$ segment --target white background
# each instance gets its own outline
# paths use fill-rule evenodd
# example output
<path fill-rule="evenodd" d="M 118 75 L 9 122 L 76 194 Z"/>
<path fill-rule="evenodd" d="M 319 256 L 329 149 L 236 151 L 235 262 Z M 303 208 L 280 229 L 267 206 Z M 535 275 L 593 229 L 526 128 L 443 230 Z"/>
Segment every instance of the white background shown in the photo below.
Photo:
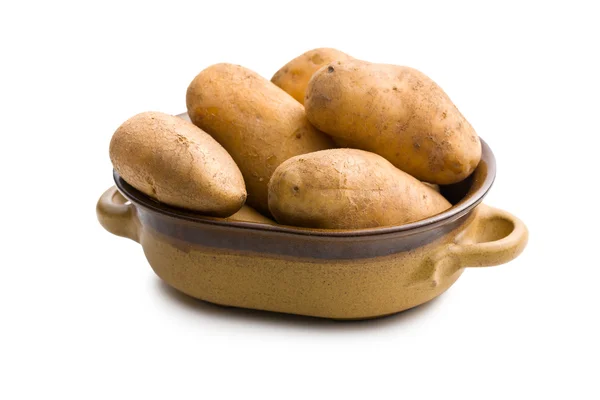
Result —
<path fill-rule="evenodd" d="M 0 399 L 304 398 L 442 398 L 485 399 L 546 398 L 599 399 L 599 219 L 598 181 L 600 96 L 599 26 L 592 2 L 498 2 L 389 2 L 366 1 L 351 5 L 347 2 L 194 2 L 190 4 L 139 2 L 2 2 L 0 9 L 1 228 L 0 263 Z M 138 244 L 106 233 L 96 221 L 95 202 L 112 183 L 108 146 L 113 131 L 126 119 L 141 111 L 157 110 L 175 114 L 184 111 L 186 86 L 201 69 L 219 61 L 245 65 L 268 78 L 283 64 L 310 48 L 333 46 L 361 59 L 407 65 L 420 69 L 441 85 L 494 151 L 498 164 L 498 178 L 486 202 L 520 216 L 530 228 L 530 244 L 520 258 L 504 266 L 468 270 L 446 294 L 428 305 L 388 318 L 358 323 L 342 323 L 221 308 L 181 296 L 163 285 L 150 269 Z"/>

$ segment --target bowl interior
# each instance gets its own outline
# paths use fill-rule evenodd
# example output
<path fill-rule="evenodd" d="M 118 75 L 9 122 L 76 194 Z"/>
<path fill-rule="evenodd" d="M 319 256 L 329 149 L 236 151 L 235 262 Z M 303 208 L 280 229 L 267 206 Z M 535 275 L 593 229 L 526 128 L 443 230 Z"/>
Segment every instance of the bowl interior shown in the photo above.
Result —
<path fill-rule="evenodd" d="M 404 232 L 415 232 L 433 229 L 442 225 L 455 221 L 468 213 L 480 203 L 491 187 L 495 178 L 496 168 L 494 155 L 485 141 L 481 140 L 482 150 L 481 160 L 477 168 L 467 179 L 455 184 L 440 186 L 440 192 L 454 205 L 450 209 L 426 219 L 403 225 L 361 229 L 347 230 L 318 229 L 304 228 L 280 225 L 270 225 L 250 222 L 232 221 L 219 218 L 204 216 L 194 212 L 166 205 L 155 200 L 134 188 L 122 179 L 117 172 L 113 171 L 114 180 L 119 191 L 129 200 L 138 207 L 175 218 L 196 222 L 200 224 L 212 224 L 228 226 L 234 229 L 248 229 L 260 231 L 271 231 L 296 235 L 303 235 L 337 237 L 347 237 L 366 236 Z"/>

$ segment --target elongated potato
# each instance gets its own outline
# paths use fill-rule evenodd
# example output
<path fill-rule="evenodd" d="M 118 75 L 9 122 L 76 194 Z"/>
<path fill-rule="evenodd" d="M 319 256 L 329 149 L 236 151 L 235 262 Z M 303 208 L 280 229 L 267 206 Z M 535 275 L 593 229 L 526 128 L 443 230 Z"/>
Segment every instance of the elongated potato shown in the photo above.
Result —
<path fill-rule="evenodd" d="M 307 89 L 305 104 L 308 119 L 319 129 L 335 137 L 338 144 L 374 152 L 384 157 L 397 167 L 423 181 L 440 184 L 451 184 L 462 180 L 472 173 L 479 162 L 481 154 L 481 144 L 475 131 L 439 86 L 421 72 L 408 67 L 371 63 L 355 60 L 331 63 L 314 74 Z"/>
<path fill-rule="evenodd" d="M 246 190 L 241 172 L 229 154 L 209 135 L 189 122 L 177 117 L 157 112 L 145 112 L 132 117 L 120 126 L 113 135 L 110 145 L 110 158 L 115 169 L 123 179 L 135 188 L 159 201 L 170 205 L 200 212 L 207 215 L 226 217 L 232 215 L 242 207 L 246 198 Z"/>
<path fill-rule="evenodd" d="M 247 203 L 264 214 L 268 214 L 267 187 L 270 177 L 279 164 L 293 156 L 333 147 L 333 143 L 329 137 L 313 127 L 306 118 L 303 106 L 282 90 L 254 72 L 238 65 L 224 64 L 217 64 L 206 69 L 196 76 L 187 89 L 187 109 L 192 122 L 210 134 L 229 152 L 240 168 L 245 180 L 248 193 Z"/>
<path fill-rule="evenodd" d="M 435 191 L 439 193 L 441 192 L 440 186 L 437 184 L 433 184 L 426 182 L 421 182 L 425 185 L 431 188 Z"/>
<path fill-rule="evenodd" d="M 451 207 L 450 203 L 440 194 L 406 173 L 396 168 L 384 158 L 376 154 L 356 149 L 331 149 L 294 157 L 281 164 L 276 170 L 269 183 L 269 207 L 273 216 L 281 224 L 315 228 L 354 229 L 406 224 L 426 218 L 439 213 Z"/>
<path fill-rule="evenodd" d="M 271 220 L 271 219 L 264 216 L 254 209 L 249 206 L 244 205 L 239 211 L 227 218 L 227 220 L 236 221 L 246 222 L 250 222 L 274 225 L 275 221 Z"/>
<path fill-rule="evenodd" d="M 292 60 L 275 73 L 271 80 L 276 85 L 285 91 L 301 103 L 304 103 L 305 92 L 309 81 L 313 74 L 323 66 L 334 61 L 352 59 L 349 55 L 333 48 L 318 48 L 306 52 Z"/>
<path fill-rule="evenodd" d="M 339 138 L 333 138 L 335 144 L 340 148 L 356 148 L 359 147 L 355 145 L 347 140 Z M 439 193 L 441 192 L 440 186 L 437 184 L 430 183 L 426 182 L 423 181 L 422 183 L 430 187 L 434 190 Z"/>

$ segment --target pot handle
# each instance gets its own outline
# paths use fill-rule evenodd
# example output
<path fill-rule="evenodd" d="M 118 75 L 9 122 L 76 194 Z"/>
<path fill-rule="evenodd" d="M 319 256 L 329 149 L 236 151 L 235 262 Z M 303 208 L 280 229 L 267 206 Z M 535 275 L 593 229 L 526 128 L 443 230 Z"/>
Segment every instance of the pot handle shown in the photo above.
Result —
<path fill-rule="evenodd" d="M 455 239 L 454 243 L 449 245 L 430 259 L 433 269 L 431 277 L 433 286 L 437 285 L 444 276 L 448 276 L 465 267 L 484 267 L 504 264 L 516 258 L 524 249 L 528 240 L 528 231 L 523 222 L 508 212 L 482 204 L 475 210 L 476 214 L 472 223 Z"/>
<path fill-rule="evenodd" d="M 460 267 L 484 267 L 504 264 L 516 258 L 524 249 L 528 240 L 528 230 L 523 222 L 508 212 L 482 204 L 478 208 L 474 226 L 471 227 L 448 248 L 448 255 L 457 260 Z"/>
<path fill-rule="evenodd" d="M 129 238 L 139 243 L 138 224 L 136 213 L 133 205 L 127 203 L 127 199 L 124 198 L 114 185 L 104 192 L 98 201 L 96 209 L 98 219 L 101 225 L 109 232 L 115 235 Z"/>

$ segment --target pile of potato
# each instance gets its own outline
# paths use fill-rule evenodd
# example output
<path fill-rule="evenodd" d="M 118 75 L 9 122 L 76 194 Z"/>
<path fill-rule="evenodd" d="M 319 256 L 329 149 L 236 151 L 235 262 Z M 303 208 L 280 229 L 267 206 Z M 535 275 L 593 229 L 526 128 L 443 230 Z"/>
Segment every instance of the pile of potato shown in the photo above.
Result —
<path fill-rule="evenodd" d="M 336 229 L 354 229 L 406 224 L 435 215 L 452 206 L 435 187 L 461 181 L 471 174 L 480 161 L 481 144 L 475 131 L 439 86 L 422 73 L 409 67 L 371 63 L 355 59 L 335 49 L 322 48 L 309 51 L 286 64 L 269 81 L 256 73 L 239 65 L 219 64 L 208 67 L 196 76 L 187 89 L 186 104 L 191 123 L 180 118 L 157 112 L 140 113 L 123 123 L 114 134 L 110 144 L 110 157 L 116 171 L 132 186 L 160 202 L 211 216 L 265 223 L 275 223 L 302 227 Z"/>

